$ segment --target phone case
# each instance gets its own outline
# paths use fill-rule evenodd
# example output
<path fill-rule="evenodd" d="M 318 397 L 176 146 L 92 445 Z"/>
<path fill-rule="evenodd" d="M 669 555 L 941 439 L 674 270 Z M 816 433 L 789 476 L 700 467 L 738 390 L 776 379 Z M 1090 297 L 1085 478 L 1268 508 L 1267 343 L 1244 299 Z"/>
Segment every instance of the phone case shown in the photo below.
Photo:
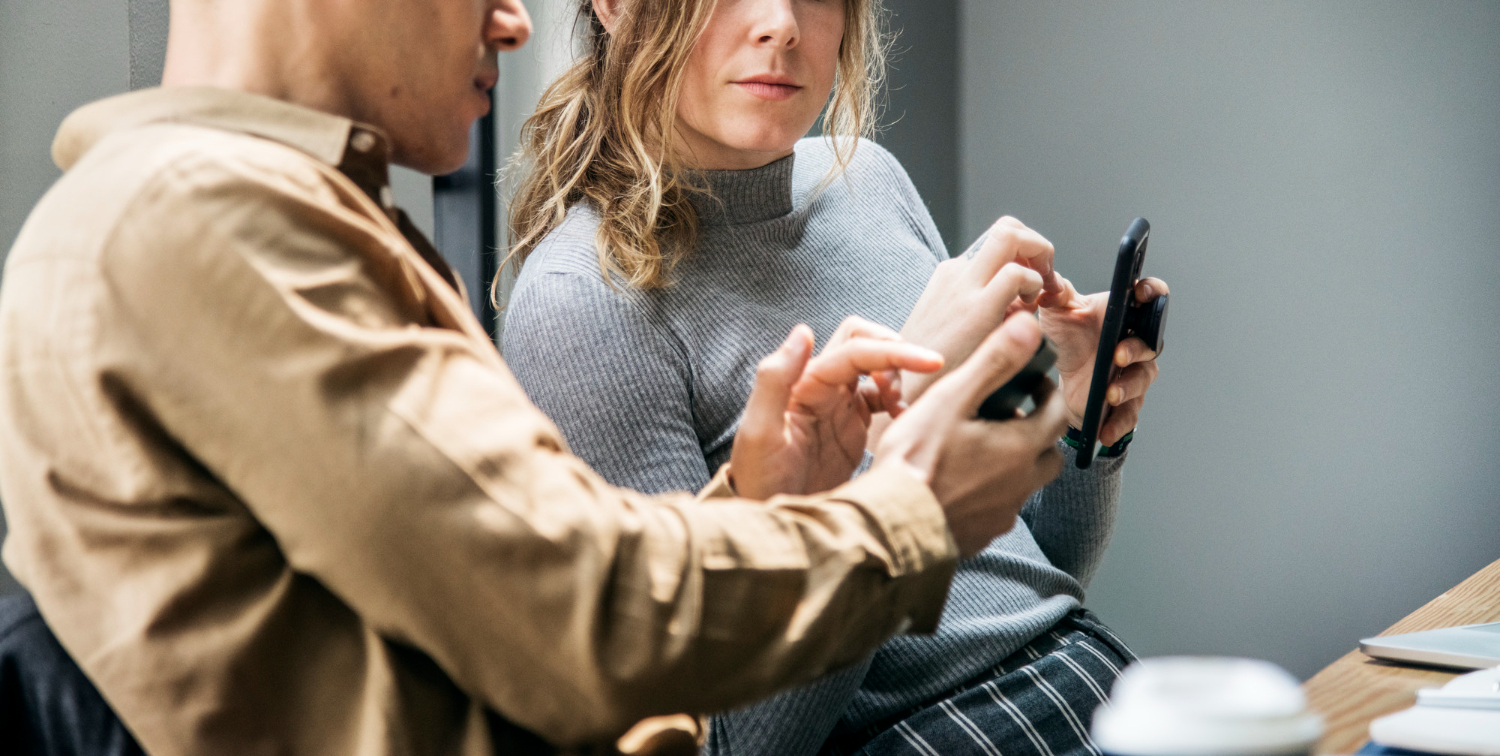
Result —
<path fill-rule="evenodd" d="M 1150 225 L 1145 218 L 1135 218 L 1122 238 L 1118 252 L 1085 411 L 1082 432 L 1082 448 L 1078 449 L 1076 463 L 1078 468 L 1088 468 L 1092 462 L 1099 433 L 1109 414 L 1110 407 L 1105 403 L 1105 395 L 1109 385 L 1118 377 L 1120 370 L 1114 363 L 1115 350 L 1127 331 L 1127 318 L 1133 302 L 1133 289 L 1140 276 L 1149 239 Z"/>

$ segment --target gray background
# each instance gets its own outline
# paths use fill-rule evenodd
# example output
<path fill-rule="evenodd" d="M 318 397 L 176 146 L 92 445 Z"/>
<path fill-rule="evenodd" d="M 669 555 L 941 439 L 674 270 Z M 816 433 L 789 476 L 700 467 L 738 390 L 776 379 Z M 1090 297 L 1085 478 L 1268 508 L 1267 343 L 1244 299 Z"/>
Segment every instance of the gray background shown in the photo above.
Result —
<path fill-rule="evenodd" d="M 904 161 L 952 247 L 959 247 L 1001 213 L 1015 213 L 1057 242 L 1061 270 L 1085 287 L 1103 287 L 1115 242 L 1132 216 L 1145 214 L 1156 226 L 1147 269 L 1175 286 L 1169 347 L 1129 464 L 1119 533 L 1088 602 L 1143 653 L 1231 653 L 1269 658 L 1304 677 L 1498 556 L 1497 468 L 1488 459 L 1500 445 L 1494 391 L 1500 306 L 1491 284 L 1500 277 L 1500 3 L 1106 3 L 895 0 L 895 19 L 903 26 L 883 142 Z M 8 249 L 26 212 L 57 175 L 46 152 L 58 121 L 77 104 L 150 82 L 158 74 L 163 0 L 5 0 L 0 5 L 0 249 Z M 534 48 L 508 64 L 499 140 L 510 145 L 523 109 L 567 46 L 541 33 Z M 424 178 L 403 172 L 395 180 L 404 205 L 430 224 L 430 195 Z M 531 4 L 556 36 L 567 20 Z"/>
<path fill-rule="evenodd" d="M 127 90 L 130 76 L 127 3 L 123 2 L 91 2 L 87 0 L 4 0 L 0 5 L 0 250 L 7 254 L 28 211 L 59 173 L 50 158 L 50 144 L 58 123 L 75 107 L 94 99 Z M 0 594 L 15 587 L 7 572 L 0 566 Z"/>
<path fill-rule="evenodd" d="M 1226 653 L 1268 658 L 1305 677 L 1500 555 L 1500 411 L 1495 400 L 1500 375 L 1500 2 L 1122 3 L 968 1 L 962 7 L 960 215 L 964 237 L 975 236 L 1000 213 L 1013 213 L 1055 241 L 1061 271 L 1095 291 L 1106 286 L 1115 247 L 1130 218 L 1142 214 L 1155 225 L 1145 270 L 1168 281 L 1174 292 L 1161 378 L 1152 391 L 1128 465 L 1118 533 L 1088 602 L 1142 653 Z"/>
<path fill-rule="evenodd" d="M 881 132 L 875 138 L 901 161 L 929 209 L 948 247 L 956 247 L 959 228 L 959 136 L 960 88 L 958 30 L 961 3 L 957 0 L 887 0 L 894 40 L 888 62 L 888 77 Z"/>

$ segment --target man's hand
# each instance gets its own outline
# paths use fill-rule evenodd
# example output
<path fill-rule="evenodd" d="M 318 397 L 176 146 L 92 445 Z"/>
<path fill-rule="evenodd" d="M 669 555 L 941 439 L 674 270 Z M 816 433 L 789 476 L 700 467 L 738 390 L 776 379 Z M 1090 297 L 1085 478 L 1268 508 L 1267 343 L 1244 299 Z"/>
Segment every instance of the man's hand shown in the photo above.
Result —
<path fill-rule="evenodd" d="M 905 406 L 901 398 L 899 370 L 920 374 L 936 371 L 943 365 L 941 356 L 930 350 L 903 342 L 894 331 L 853 316 L 843 322 L 821 354 L 809 360 L 814 338 L 808 326 L 798 325 L 780 348 L 759 363 L 754 386 L 733 444 L 730 470 L 736 492 L 743 497 L 761 499 L 777 494 L 806 494 L 828 490 L 848 481 L 863 458 L 868 428 L 875 412 L 898 415 Z M 860 376 L 871 376 L 872 382 L 861 385 Z"/>
<path fill-rule="evenodd" d="M 1022 506 L 1032 493 L 1058 476 L 1063 460 L 1055 445 L 1066 427 L 1067 413 L 1061 398 L 1055 391 L 1038 398 L 1038 408 L 1026 417 L 996 423 L 975 418 L 980 403 L 1028 362 L 1042 338 L 1036 319 L 1026 311 L 1012 315 L 982 341 L 967 361 L 936 382 L 885 431 L 876 450 L 876 465 L 899 464 L 928 484 L 943 507 L 961 554 L 971 556 L 1013 526 Z"/>
<path fill-rule="evenodd" d="M 1059 277 L 1061 293 L 1045 300 L 1039 312 L 1042 331 L 1057 344 L 1058 352 L 1057 366 L 1061 380 L 1061 391 L 1066 401 L 1070 425 L 1081 430 L 1108 299 L 1108 291 L 1085 296 L 1078 294 L 1070 282 Z M 1104 400 L 1113 408 L 1099 435 L 1100 442 L 1107 446 L 1114 444 L 1136 425 L 1147 390 L 1158 376 L 1157 355 L 1139 338 L 1131 337 L 1119 343 L 1113 356 L 1115 365 L 1123 369 L 1108 388 Z M 1137 302 L 1146 303 L 1168 293 L 1167 283 L 1155 278 L 1145 278 L 1136 283 L 1133 294 Z"/>

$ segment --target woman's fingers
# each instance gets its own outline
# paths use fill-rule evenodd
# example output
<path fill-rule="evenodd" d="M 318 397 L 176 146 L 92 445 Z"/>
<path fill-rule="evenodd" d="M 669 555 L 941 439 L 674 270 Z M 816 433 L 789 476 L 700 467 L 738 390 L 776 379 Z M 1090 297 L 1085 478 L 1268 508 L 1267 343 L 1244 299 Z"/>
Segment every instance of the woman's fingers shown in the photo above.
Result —
<path fill-rule="evenodd" d="M 1104 446 L 1111 446 L 1116 443 L 1128 432 L 1136 426 L 1143 403 L 1143 398 L 1137 398 L 1128 401 L 1112 409 L 1109 417 L 1101 429 L 1099 440 Z"/>
<path fill-rule="evenodd" d="M 1004 312 L 1017 300 L 1028 304 L 1036 302 L 1043 291 L 1042 275 L 1027 267 L 1014 263 L 1010 263 L 1001 268 L 984 288 L 984 296 L 989 305 L 989 309 L 994 312 Z"/>
<path fill-rule="evenodd" d="M 1114 364 L 1122 369 L 1106 393 L 1106 401 L 1112 408 L 1109 418 L 1100 430 L 1099 439 L 1105 446 L 1113 445 L 1136 425 L 1148 390 L 1159 374 L 1159 367 L 1155 361 L 1157 356 L 1141 339 L 1133 337 L 1119 342 L 1114 355 Z M 1136 301 L 1144 303 L 1169 293 L 1168 285 L 1161 279 L 1148 277 L 1138 281 L 1133 290 Z"/>
<path fill-rule="evenodd" d="M 1073 310 L 1087 307 L 1089 303 L 1085 296 L 1081 295 L 1070 281 L 1059 274 L 1055 276 L 1058 283 L 1056 291 L 1044 291 L 1037 301 L 1040 306 L 1050 309 L 1056 309 Z"/>
<path fill-rule="evenodd" d="M 1138 363 L 1153 362 L 1158 355 L 1148 347 L 1140 338 L 1132 337 L 1120 342 L 1116 347 L 1114 359 L 1115 365 L 1122 368 Z"/>
<path fill-rule="evenodd" d="M 1114 407 L 1134 399 L 1143 397 L 1158 374 L 1159 369 L 1155 362 L 1145 362 L 1132 365 L 1122 370 L 1116 380 L 1112 382 L 1106 392 L 1106 402 Z"/>
<path fill-rule="evenodd" d="M 990 227 L 982 244 L 973 258 L 974 274 L 982 281 L 987 281 L 1007 264 L 1020 261 L 1037 272 L 1049 292 L 1059 290 L 1053 265 L 1054 247 L 1045 237 L 1025 225 L 1013 217 L 1004 216 Z"/>
<path fill-rule="evenodd" d="M 1161 279 L 1148 277 L 1138 280 L 1134 288 L 1135 299 L 1141 303 L 1149 302 L 1156 297 L 1170 293 L 1167 284 Z"/>

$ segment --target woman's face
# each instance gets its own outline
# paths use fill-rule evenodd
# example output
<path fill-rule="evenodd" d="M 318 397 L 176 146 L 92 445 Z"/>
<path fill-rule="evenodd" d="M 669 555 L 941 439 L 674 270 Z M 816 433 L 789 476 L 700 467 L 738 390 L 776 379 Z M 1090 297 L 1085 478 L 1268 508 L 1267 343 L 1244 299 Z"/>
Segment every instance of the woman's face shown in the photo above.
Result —
<path fill-rule="evenodd" d="M 792 153 L 796 141 L 806 135 L 815 123 L 830 94 L 834 82 L 845 19 L 845 0 L 720 0 L 689 59 L 677 112 L 678 137 L 683 144 L 682 159 L 700 169 L 748 169 L 762 166 Z"/>

